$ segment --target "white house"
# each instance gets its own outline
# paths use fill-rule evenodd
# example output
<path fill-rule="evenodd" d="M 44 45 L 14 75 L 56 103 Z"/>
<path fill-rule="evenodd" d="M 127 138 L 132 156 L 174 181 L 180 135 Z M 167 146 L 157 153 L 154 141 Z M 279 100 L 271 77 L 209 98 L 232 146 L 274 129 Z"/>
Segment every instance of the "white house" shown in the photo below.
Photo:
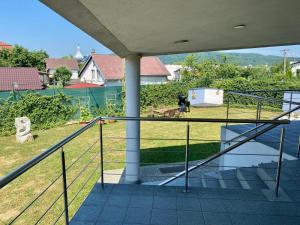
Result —
<path fill-rule="evenodd" d="M 300 72 L 300 61 L 292 63 L 291 64 L 291 68 L 292 74 L 295 78 Z"/>
<path fill-rule="evenodd" d="M 71 71 L 72 72 L 72 76 L 71 79 L 78 79 L 79 69 L 79 68 L 78 64 L 76 60 L 71 58 L 71 59 L 52 58 L 47 58 L 46 60 L 45 58 L 46 66 L 46 71 L 49 75 L 52 78 L 57 68 L 61 67 L 65 67 Z"/>
<path fill-rule="evenodd" d="M 179 81 L 181 79 L 181 75 L 182 69 L 183 68 L 182 65 L 165 65 L 166 68 L 170 74 L 170 76 L 168 76 L 168 80 L 173 81 Z"/>
<path fill-rule="evenodd" d="M 80 72 L 79 77 L 81 82 L 92 83 L 100 85 L 111 86 L 121 86 L 124 75 L 124 69 L 123 71 L 124 62 L 121 58 L 115 55 L 92 54 Z M 154 57 L 143 57 L 141 60 L 141 66 L 140 70 L 141 80 L 140 85 L 152 84 L 159 84 L 166 83 L 170 74 L 166 68 L 161 62 L 158 57 Z"/>

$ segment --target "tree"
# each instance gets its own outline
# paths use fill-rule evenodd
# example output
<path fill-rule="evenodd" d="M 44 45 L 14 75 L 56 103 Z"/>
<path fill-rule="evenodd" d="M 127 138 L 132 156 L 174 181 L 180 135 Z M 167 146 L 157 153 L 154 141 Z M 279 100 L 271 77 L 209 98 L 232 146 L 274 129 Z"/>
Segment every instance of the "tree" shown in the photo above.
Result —
<path fill-rule="evenodd" d="M 54 75 L 53 79 L 57 82 L 61 83 L 61 85 L 66 86 L 64 85 L 68 84 L 71 78 L 72 74 L 72 72 L 65 67 L 60 67 L 58 68 L 57 68 L 54 74 Z"/>
<path fill-rule="evenodd" d="M 0 50 L 0 66 L 24 67 L 35 67 L 40 71 L 45 71 L 45 58 L 49 57 L 47 53 L 46 52 L 42 50 L 34 51 L 30 51 L 22 46 L 16 45 L 12 50 L 8 50 L 6 49 Z"/>

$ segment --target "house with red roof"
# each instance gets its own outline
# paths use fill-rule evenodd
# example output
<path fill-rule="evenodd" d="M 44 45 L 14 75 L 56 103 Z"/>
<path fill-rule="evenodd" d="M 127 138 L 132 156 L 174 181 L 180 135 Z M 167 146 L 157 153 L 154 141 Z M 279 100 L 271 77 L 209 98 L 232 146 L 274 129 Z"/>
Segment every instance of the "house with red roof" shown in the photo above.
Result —
<path fill-rule="evenodd" d="M 80 72 L 79 77 L 81 82 L 90 83 L 101 85 L 110 86 L 121 86 L 124 75 L 124 63 L 123 59 L 118 56 L 114 55 L 92 54 Z M 151 56 L 147 57 L 143 57 L 141 60 L 141 85 L 152 84 L 159 84 L 166 83 L 168 80 L 169 73 L 158 57 Z"/>
<path fill-rule="evenodd" d="M 57 68 L 61 67 L 65 67 L 71 71 L 72 72 L 72 76 L 71 79 L 78 79 L 79 69 L 78 63 L 76 60 L 76 59 L 71 58 L 71 59 L 53 58 L 47 58 L 46 60 L 45 58 L 46 66 L 46 71 L 49 75 L 52 78 Z"/>
<path fill-rule="evenodd" d="M 38 70 L 36 68 L 24 67 L 0 67 L 0 91 L 24 90 L 39 90 L 44 88 L 40 79 Z"/>
<path fill-rule="evenodd" d="M 0 41 L 0 52 L 3 48 L 4 49 L 12 50 L 13 48 L 13 46 L 7 43 Z"/>

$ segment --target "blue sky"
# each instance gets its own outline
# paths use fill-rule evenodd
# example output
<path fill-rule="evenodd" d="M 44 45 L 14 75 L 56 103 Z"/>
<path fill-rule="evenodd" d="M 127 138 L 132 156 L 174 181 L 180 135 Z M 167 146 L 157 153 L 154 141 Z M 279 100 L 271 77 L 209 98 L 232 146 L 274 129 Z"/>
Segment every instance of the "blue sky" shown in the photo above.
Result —
<path fill-rule="evenodd" d="M 86 55 L 90 53 L 92 49 L 95 49 L 97 53 L 107 54 L 112 52 L 80 30 L 60 16 L 36 0 L 2 0 L 1 5 L 2 9 L 0 15 L 0 25 L 1 29 L 0 34 L 0 40 L 12 44 L 19 44 L 31 50 L 44 49 L 53 57 L 60 57 L 75 53 L 76 46 L 80 45 L 83 54 Z M 288 57 L 300 57 L 300 45 L 295 45 L 293 46 L 262 48 L 254 49 L 232 50 L 229 52 L 248 52 L 269 55 L 281 55 L 281 49 L 289 49 Z"/>

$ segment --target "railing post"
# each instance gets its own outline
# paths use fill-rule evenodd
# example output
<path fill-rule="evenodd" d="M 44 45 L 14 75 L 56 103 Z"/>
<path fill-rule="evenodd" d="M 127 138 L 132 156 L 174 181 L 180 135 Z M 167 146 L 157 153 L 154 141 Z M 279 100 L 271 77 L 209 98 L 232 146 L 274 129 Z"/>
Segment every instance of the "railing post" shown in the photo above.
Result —
<path fill-rule="evenodd" d="M 290 92 L 290 96 L 289 109 L 290 112 L 291 108 L 293 98 L 293 94 L 294 93 Z M 289 113 L 288 118 L 289 120 L 290 118 L 290 114 L 292 113 Z"/>
<path fill-rule="evenodd" d="M 259 114 L 260 102 L 260 101 L 257 102 L 256 115 L 256 120 L 258 120 L 260 116 Z M 256 123 L 256 128 L 258 125 L 258 123 Z"/>
<path fill-rule="evenodd" d="M 188 192 L 189 191 L 188 188 L 188 174 L 189 170 L 188 172 L 189 166 L 189 147 L 190 131 L 190 126 L 188 122 L 187 124 L 186 140 L 185 157 L 185 188 L 184 192 Z"/>
<path fill-rule="evenodd" d="M 68 205 L 68 201 L 67 186 L 66 171 L 65 160 L 65 156 L 64 151 L 62 146 L 61 151 L 61 157 L 62 169 L 63 185 L 63 192 L 64 200 L 65 216 L 65 224 L 68 225 L 69 225 L 69 218 Z"/>
<path fill-rule="evenodd" d="M 280 177 L 281 171 L 282 160 L 283 148 L 284 142 L 285 128 L 282 128 L 281 131 L 280 141 L 279 152 L 278 164 L 277 168 L 276 183 L 275 192 L 277 198 L 279 194 Z"/>
<path fill-rule="evenodd" d="M 300 137 L 299 135 L 298 142 L 298 148 L 296 156 L 299 157 L 300 155 Z"/>
<path fill-rule="evenodd" d="M 103 161 L 104 161 L 103 158 L 103 130 L 102 123 L 105 121 L 101 120 L 100 121 L 99 133 L 100 135 L 100 162 L 101 166 L 100 164 L 101 180 L 101 186 L 103 190 L 104 187 L 104 176 Z"/>
<path fill-rule="evenodd" d="M 228 95 L 227 107 L 226 114 L 226 118 L 228 121 L 229 115 L 229 111 L 230 103 L 230 99 Z M 227 121 L 226 123 L 226 128 L 227 130 L 228 123 Z"/>
<path fill-rule="evenodd" d="M 259 105 L 259 109 L 258 120 L 262 119 L 261 118 L 261 112 L 262 106 L 262 102 L 260 102 Z"/>

